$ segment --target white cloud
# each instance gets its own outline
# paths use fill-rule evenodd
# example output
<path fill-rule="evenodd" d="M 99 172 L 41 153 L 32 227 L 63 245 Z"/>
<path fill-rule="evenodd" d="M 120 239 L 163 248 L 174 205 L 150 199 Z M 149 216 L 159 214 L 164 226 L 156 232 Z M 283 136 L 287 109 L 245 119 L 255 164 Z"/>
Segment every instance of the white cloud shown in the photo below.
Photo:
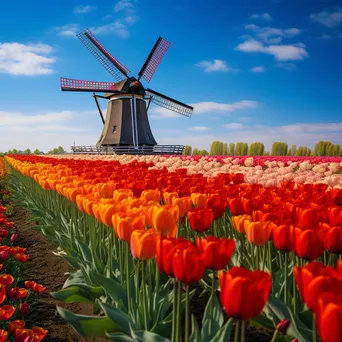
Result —
<path fill-rule="evenodd" d="M 113 34 L 121 38 L 128 38 L 129 36 L 130 35 L 126 25 L 124 24 L 119 20 L 115 20 L 113 23 L 107 24 L 93 28 L 91 28 L 91 31 L 95 34 Z"/>
<path fill-rule="evenodd" d="M 297 28 L 292 28 L 284 29 L 269 27 L 261 27 L 254 24 L 249 24 L 245 26 L 245 30 L 250 30 L 254 33 L 258 40 L 260 40 L 266 43 L 273 44 L 277 44 L 281 42 L 283 38 L 291 38 L 295 36 L 300 35 L 303 31 Z"/>
<path fill-rule="evenodd" d="M 342 22 L 342 7 L 334 7 L 336 8 L 332 8 L 326 9 L 324 10 L 319 13 L 313 14 L 310 15 L 311 20 L 327 27 L 333 28 L 341 24 Z"/>
<path fill-rule="evenodd" d="M 271 15 L 267 13 L 262 13 L 264 14 L 252 14 L 254 15 L 250 16 L 250 19 L 259 19 L 267 21 L 272 21 L 272 17 Z"/>
<path fill-rule="evenodd" d="M 134 5 L 128 0 L 122 0 L 118 2 L 117 2 L 114 8 L 114 11 L 117 12 L 127 9 L 133 9 L 134 7 Z"/>
<path fill-rule="evenodd" d="M 96 143 L 100 131 L 98 128 L 94 129 L 97 124 L 101 125 L 98 121 L 95 114 L 97 114 L 94 110 L 88 111 L 75 111 L 66 110 L 58 112 L 49 112 L 36 115 L 11 112 L 0 112 L 0 144 L 2 152 L 14 148 L 23 150 L 27 148 L 33 149 L 37 148 L 43 151 L 47 151 L 61 144 L 67 151 L 74 141 L 78 144 L 91 145 Z M 86 118 L 86 122 L 96 122 L 89 127 L 85 126 L 80 126 L 81 119 Z"/>
<path fill-rule="evenodd" d="M 323 40 L 330 40 L 333 38 L 329 35 L 327 34 L 323 34 L 319 37 L 318 38 L 318 39 Z"/>
<path fill-rule="evenodd" d="M 255 73 L 260 73 L 265 71 L 265 67 L 263 66 L 256 66 L 252 68 L 251 71 Z"/>
<path fill-rule="evenodd" d="M 279 63 L 275 65 L 275 67 L 282 68 L 288 71 L 294 71 L 292 70 L 296 69 L 296 65 L 293 63 Z"/>
<path fill-rule="evenodd" d="M 229 123 L 231 124 L 226 124 L 222 126 L 229 129 L 239 129 L 244 127 L 245 126 L 240 123 Z"/>
<path fill-rule="evenodd" d="M 76 38 L 76 34 L 80 31 L 79 24 L 69 24 L 61 26 L 55 28 L 55 30 L 59 36 L 69 38 Z"/>
<path fill-rule="evenodd" d="M 5 73 L 13 75 L 22 75 L 26 76 L 43 75 L 48 75 L 53 73 L 52 65 L 56 61 L 55 57 L 48 56 L 54 51 L 51 46 L 44 44 L 32 44 L 10 43 L 0 43 L 0 73 Z"/>
<path fill-rule="evenodd" d="M 208 113 L 221 113 L 234 112 L 238 110 L 257 108 L 259 104 L 256 101 L 244 100 L 241 101 L 237 102 L 229 104 L 230 103 L 205 102 L 200 102 L 191 104 L 194 108 L 193 115 L 203 114 Z M 178 117 L 180 115 L 165 108 L 159 107 L 155 107 L 150 110 L 151 114 L 152 113 L 151 117 L 156 118 L 171 118 Z"/>
<path fill-rule="evenodd" d="M 214 61 L 202 61 L 196 64 L 196 66 L 197 66 L 204 69 L 205 72 L 211 72 L 222 71 L 224 72 L 233 71 L 233 69 L 229 67 L 225 61 L 217 59 L 212 60 Z"/>
<path fill-rule="evenodd" d="M 130 25 L 134 24 L 138 19 L 139 18 L 135 15 L 131 14 L 129 15 L 127 15 L 124 19 L 125 22 Z"/>
<path fill-rule="evenodd" d="M 189 130 L 194 131 L 207 131 L 212 129 L 210 127 L 202 126 L 194 126 L 190 128 L 189 129 Z"/>
<path fill-rule="evenodd" d="M 74 8 L 73 12 L 77 14 L 84 14 L 92 12 L 96 10 L 97 8 L 96 6 L 84 5 L 79 5 Z"/>
<path fill-rule="evenodd" d="M 291 45 L 271 45 L 267 46 L 258 41 L 254 40 L 248 40 L 236 46 L 236 50 L 244 52 L 257 52 L 262 53 L 269 54 L 274 56 L 276 60 L 280 61 L 297 60 L 302 60 L 309 56 L 305 48 L 304 44 L 300 43 Z"/>

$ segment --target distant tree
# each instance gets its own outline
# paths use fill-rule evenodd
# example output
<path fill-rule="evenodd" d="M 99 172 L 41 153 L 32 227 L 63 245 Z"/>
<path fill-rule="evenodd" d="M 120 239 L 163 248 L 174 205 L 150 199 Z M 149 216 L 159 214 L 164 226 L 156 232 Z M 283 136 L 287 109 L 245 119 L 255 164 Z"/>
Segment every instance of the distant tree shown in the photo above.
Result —
<path fill-rule="evenodd" d="M 24 154 L 31 154 L 31 151 L 28 147 L 25 151 L 24 149 Z"/>
<path fill-rule="evenodd" d="M 210 148 L 210 155 L 222 155 L 223 153 L 223 143 L 219 141 L 213 141 Z"/>
<path fill-rule="evenodd" d="M 198 156 L 199 154 L 199 150 L 196 148 L 195 147 L 192 151 L 192 155 L 194 156 Z"/>
<path fill-rule="evenodd" d="M 229 146 L 229 153 L 228 151 L 229 155 L 234 156 L 235 154 L 235 145 L 234 143 L 230 143 Z"/>
<path fill-rule="evenodd" d="M 59 146 L 57 149 L 57 153 L 60 154 L 65 154 L 66 152 L 62 146 Z"/>
<path fill-rule="evenodd" d="M 33 152 L 33 154 L 37 155 L 41 153 L 39 149 L 35 149 Z"/>
<path fill-rule="evenodd" d="M 272 145 L 271 151 L 271 155 L 274 156 L 286 156 L 288 151 L 288 147 L 287 143 L 283 142 L 274 142 Z"/>
<path fill-rule="evenodd" d="M 248 144 L 243 142 L 239 142 L 236 144 L 235 151 L 235 155 L 240 156 L 244 156 L 248 154 Z"/>
<path fill-rule="evenodd" d="M 12 154 L 18 154 L 18 150 L 16 149 L 12 149 Z"/>
<path fill-rule="evenodd" d="M 186 145 L 184 148 L 183 154 L 186 155 L 191 155 L 192 149 L 190 145 Z"/>
<path fill-rule="evenodd" d="M 264 144 L 260 142 L 255 142 L 250 145 L 248 151 L 248 155 L 253 156 L 259 156 L 263 155 L 264 151 Z"/>
<path fill-rule="evenodd" d="M 223 143 L 223 151 L 222 155 L 228 155 L 228 147 L 227 143 Z"/>
<path fill-rule="evenodd" d="M 204 150 L 200 150 L 199 153 L 199 155 L 204 156 L 205 156 L 209 154 L 208 151 Z"/>

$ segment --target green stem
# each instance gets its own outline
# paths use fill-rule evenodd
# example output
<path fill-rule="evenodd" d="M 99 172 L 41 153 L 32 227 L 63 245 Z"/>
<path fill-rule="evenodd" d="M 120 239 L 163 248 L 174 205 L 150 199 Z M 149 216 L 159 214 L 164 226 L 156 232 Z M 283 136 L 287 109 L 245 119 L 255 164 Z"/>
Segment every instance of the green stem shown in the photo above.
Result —
<path fill-rule="evenodd" d="M 316 322 L 315 316 L 313 313 L 313 318 L 312 323 L 313 321 L 312 328 L 312 342 L 317 342 L 317 337 Z"/>
<path fill-rule="evenodd" d="M 293 294 L 293 308 L 294 314 L 297 314 L 298 310 L 298 306 L 297 297 L 298 295 L 296 285 L 294 273 L 294 269 L 296 262 L 296 257 L 294 252 L 293 255 L 293 269 L 292 276 Z"/>
<path fill-rule="evenodd" d="M 177 317 L 176 313 L 177 303 L 177 280 L 175 279 L 174 278 L 173 296 L 173 302 L 172 319 L 172 335 L 171 340 L 172 342 L 176 342 L 175 337 L 176 333 Z"/>
<path fill-rule="evenodd" d="M 268 244 L 268 255 L 269 271 L 271 275 L 272 273 L 272 244 L 270 241 Z"/>
<path fill-rule="evenodd" d="M 241 336 L 240 340 L 241 342 L 245 342 L 245 338 L 246 326 L 246 321 L 244 320 L 242 321 L 241 322 Z"/>
<path fill-rule="evenodd" d="M 180 308 L 181 300 L 181 282 L 179 281 L 177 281 L 177 299 L 176 316 L 176 320 L 177 322 L 176 327 L 175 338 L 175 342 L 180 342 L 180 316 L 181 312 Z"/>
<path fill-rule="evenodd" d="M 236 320 L 235 331 L 234 338 L 234 342 L 238 342 L 239 340 L 239 336 L 240 324 L 240 320 Z"/>
<path fill-rule="evenodd" d="M 130 278 L 129 261 L 129 245 L 128 243 L 124 246 L 125 248 L 125 259 L 126 277 L 127 294 L 128 300 L 128 313 L 132 312 L 131 311 L 131 304 L 130 287 Z"/>
<path fill-rule="evenodd" d="M 285 260 L 284 265 L 284 302 L 287 306 L 287 280 L 288 273 L 287 275 L 288 269 L 288 257 L 287 253 L 284 253 Z"/>
<path fill-rule="evenodd" d="M 142 260 L 141 264 L 142 272 L 142 284 L 143 302 L 144 320 L 144 326 L 146 331 L 148 331 L 148 327 L 147 310 L 148 310 L 147 305 L 146 286 L 146 262 L 145 264 Z"/>
<path fill-rule="evenodd" d="M 184 341 L 187 342 L 189 341 L 190 329 L 190 309 L 189 292 L 189 286 L 187 286 L 186 291 L 186 295 L 185 293 L 186 298 L 185 305 L 185 337 Z"/>
<path fill-rule="evenodd" d="M 278 332 L 277 328 L 274 332 L 271 342 L 275 342 L 277 339 Z"/>

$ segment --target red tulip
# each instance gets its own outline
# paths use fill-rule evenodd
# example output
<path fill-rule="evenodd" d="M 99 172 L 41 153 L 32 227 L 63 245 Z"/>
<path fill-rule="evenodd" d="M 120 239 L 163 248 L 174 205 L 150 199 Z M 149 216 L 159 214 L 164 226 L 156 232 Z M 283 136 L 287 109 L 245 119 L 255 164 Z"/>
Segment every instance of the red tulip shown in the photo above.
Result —
<path fill-rule="evenodd" d="M 194 231 L 199 232 L 203 232 L 210 229 L 214 218 L 214 215 L 212 210 L 208 208 L 194 208 L 188 212 L 188 217 L 190 225 L 190 226 Z"/>
<path fill-rule="evenodd" d="M 220 270 L 226 267 L 229 263 L 235 247 L 235 243 L 233 239 L 222 238 L 220 239 L 216 237 L 212 236 L 208 236 L 207 238 L 201 238 L 197 239 L 197 246 L 202 250 L 204 255 L 205 267 L 208 269 L 216 270 Z"/>
<path fill-rule="evenodd" d="M 324 244 L 316 230 L 310 229 L 302 231 L 301 229 L 295 227 L 295 251 L 297 255 L 301 258 L 312 261 L 316 259 L 322 255 L 324 251 Z"/>
<path fill-rule="evenodd" d="M 12 234 L 10 239 L 12 243 L 13 242 L 14 242 L 18 239 L 19 235 L 17 234 Z"/>
<path fill-rule="evenodd" d="M 24 302 L 25 303 L 20 304 L 20 308 L 19 306 L 21 314 L 25 317 L 29 314 L 30 309 L 30 305 L 28 303 Z"/>
<path fill-rule="evenodd" d="M 220 285 L 220 298 L 223 308 L 227 315 L 236 319 L 244 320 L 248 320 L 260 314 L 267 302 L 272 283 L 272 279 L 269 273 L 261 271 L 250 271 L 242 267 L 233 267 L 227 272 L 221 272 L 219 277 Z"/>
<path fill-rule="evenodd" d="M 294 233 L 294 227 L 291 225 L 281 225 L 279 226 L 274 226 L 273 229 L 273 242 L 275 246 L 279 251 L 288 252 L 292 251 L 294 246 L 293 247 Z"/>

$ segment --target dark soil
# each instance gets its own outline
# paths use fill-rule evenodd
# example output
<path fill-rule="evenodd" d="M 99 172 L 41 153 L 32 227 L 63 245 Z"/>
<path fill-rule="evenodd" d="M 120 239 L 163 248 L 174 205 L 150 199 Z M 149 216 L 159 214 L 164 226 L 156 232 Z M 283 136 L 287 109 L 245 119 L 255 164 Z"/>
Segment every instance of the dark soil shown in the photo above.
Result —
<path fill-rule="evenodd" d="M 109 341 L 109 339 L 100 337 L 92 338 L 81 338 L 73 328 L 60 317 L 56 310 L 56 304 L 77 314 L 92 315 L 92 305 L 80 303 L 66 303 L 56 300 L 49 295 L 49 292 L 54 292 L 61 289 L 67 277 L 66 272 L 70 272 L 73 270 L 64 259 L 53 254 L 56 250 L 56 246 L 48 242 L 41 233 L 32 229 L 35 224 L 27 222 L 28 214 L 23 208 L 16 207 L 13 215 L 10 219 L 16 224 L 16 229 L 19 235 L 16 245 L 27 248 L 30 255 L 29 259 L 25 265 L 24 277 L 28 280 L 32 280 L 44 285 L 47 287 L 47 291 L 37 297 L 38 303 L 30 313 L 27 321 L 49 330 L 49 332 L 44 341 L 51 342 L 84 341 L 92 341 L 96 342 Z"/>

